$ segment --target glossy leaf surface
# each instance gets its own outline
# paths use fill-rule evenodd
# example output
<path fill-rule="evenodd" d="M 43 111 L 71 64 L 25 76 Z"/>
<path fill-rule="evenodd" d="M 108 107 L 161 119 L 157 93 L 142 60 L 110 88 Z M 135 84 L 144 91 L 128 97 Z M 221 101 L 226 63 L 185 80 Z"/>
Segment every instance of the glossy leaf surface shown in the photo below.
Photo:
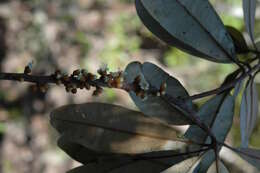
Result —
<path fill-rule="evenodd" d="M 193 55 L 202 57 L 215 62 L 230 62 L 236 58 L 234 45 L 231 38 L 217 14 L 208 1 L 200 0 L 192 1 L 194 0 L 136 0 L 136 8 L 139 16 L 148 29 L 161 39 L 167 43 L 183 50 Z"/>

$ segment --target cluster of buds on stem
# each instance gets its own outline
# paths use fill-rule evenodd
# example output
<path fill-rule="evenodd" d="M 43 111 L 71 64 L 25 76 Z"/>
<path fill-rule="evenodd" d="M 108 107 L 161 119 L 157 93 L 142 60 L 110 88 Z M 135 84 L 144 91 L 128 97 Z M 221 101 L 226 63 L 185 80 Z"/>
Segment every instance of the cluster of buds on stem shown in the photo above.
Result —
<path fill-rule="evenodd" d="M 71 93 L 76 94 L 78 89 L 85 89 L 90 90 L 92 86 L 96 88 L 93 92 L 93 96 L 97 96 L 101 94 L 103 90 L 102 86 L 113 88 L 122 88 L 123 84 L 123 72 L 119 70 L 120 71 L 114 72 L 108 72 L 108 68 L 106 66 L 105 68 L 101 68 L 97 71 L 99 75 L 100 76 L 97 76 L 91 73 L 87 72 L 87 70 L 83 69 L 78 69 L 74 71 L 71 75 L 62 74 L 60 70 L 56 70 L 56 72 L 52 75 L 55 79 L 57 85 L 63 84 L 65 87 L 66 91 Z"/>
<path fill-rule="evenodd" d="M 78 89 L 83 89 L 90 90 L 92 85 L 93 86 L 94 86 L 93 81 L 97 79 L 96 75 L 87 72 L 87 70 L 83 69 L 78 69 L 72 72 L 74 73 L 70 74 L 72 75 L 62 74 L 60 70 L 56 70 L 53 76 L 55 79 L 57 85 L 63 84 L 65 87 L 66 91 L 71 93 L 76 94 Z"/>
<path fill-rule="evenodd" d="M 26 65 L 24 69 L 24 74 L 28 75 L 29 74 L 32 72 L 32 68 L 33 62 L 29 62 L 31 63 L 28 63 L 27 67 Z"/>
<path fill-rule="evenodd" d="M 100 80 L 101 80 L 105 83 L 106 83 L 108 87 L 113 88 L 122 88 L 123 86 L 123 71 L 118 70 L 117 72 L 108 72 L 108 68 L 106 66 L 102 68 L 101 68 L 97 71 L 100 76 Z"/>
<path fill-rule="evenodd" d="M 166 82 L 161 83 L 160 87 L 161 88 L 157 89 L 152 86 L 145 80 L 143 76 L 139 75 L 134 79 L 134 81 L 132 83 L 127 85 L 127 91 L 133 91 L 136 95 L 136 96 L 140 97 L 143 101 L 147 99 L 149 95 L 150 96 L 162 96 L 166 94 L 166 90 L 167 86 Z"/>
<path fill-rule="evenodd" d="M 38 79 L 33 81 L 37 84 L 34 86 L 34 90 L 39 90 L 42 92 L 46 92 L 48 88 L 48 83 L 55 83 L 58 85 L 64 85 L 66 92 L 76 94 L 79 89 L 84 89 L 89 90 L 94 86 L 93 96 L 97 96 L 101 94 L 103 90 L 103 87 L 115 88 L 122 89 L 128 92 L 132 91 L 139 97 L 143 100 L 146 100 L 150 95 L 155 96 L 161 96 L 166 94 L 166 86 L 167 88 L 166 82 L 162 82 L 159 88 L 154 88 L 145 80 L 144 76 L 140 75 L 135 78 L 133 82 L 129 83 L 124 81 L 124 77 L 125 73 L 123 71 L 119 70 L 115 72 L 109 72 L 106 66 L 105 67 L 98 69 L 97 72 L 99 76 L 91 73 L 84 69 L 80 69 L 74 70 L 71 75 L 63 74 L 60 70 L 56 70 L 52 75 L 47 78 L 41 78 L 44 80 Z M 26 78 L 27 82 L 30 75 L 32 69 L 31 64 L 25 67 L 24 72 L 24 76 L 21 77 L 21 80 Z M 34 78 L 35 80 L 35 75 Z M 31 81 L 33 80 L 28 80 Z"/>

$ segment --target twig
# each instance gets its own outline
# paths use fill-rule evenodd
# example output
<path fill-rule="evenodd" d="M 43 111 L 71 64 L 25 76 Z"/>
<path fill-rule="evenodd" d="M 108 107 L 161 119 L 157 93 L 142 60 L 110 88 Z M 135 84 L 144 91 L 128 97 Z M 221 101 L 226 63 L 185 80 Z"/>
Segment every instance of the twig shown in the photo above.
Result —
<path fill-rule="evenodd" d="M 216 94 L 222 93 L 223 92 L 234 87 L 236 84 L 244 79 L 249 75 L 260 68 L 260 65 L 258 64 L 253 67 L 247 72 L 243 74 L 238 78 L 227 84 L 215 89 L 208 91 L 198 94 L 196 94 L 189 97 L 193 100 L 194 100 L 203 98 L 209 96 Z"/>
<path fill-rule="evenodd" d="M 197 150 L 183 153 L 171 154 L 160 156 L 136 156 L 138 157 L 133 160 L 148 160 L 161 159 L 173 157 L 180 156 L 184 156 L 188 155 L 195 154 L 210 150 L 210 148 L 208 147 L 206 148 L 204 148 Z"/>

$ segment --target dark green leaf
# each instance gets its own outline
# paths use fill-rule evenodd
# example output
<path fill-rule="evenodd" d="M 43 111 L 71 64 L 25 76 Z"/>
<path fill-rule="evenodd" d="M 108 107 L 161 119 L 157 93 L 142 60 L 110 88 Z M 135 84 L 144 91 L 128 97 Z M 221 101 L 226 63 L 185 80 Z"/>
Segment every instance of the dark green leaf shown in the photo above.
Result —
<path fill-rule="evenodd" d="M 214 97 L 205 103 L 200 109 L 198 113 L 198 117 L 199 116 L 201 121 L 206 125 L 210 127 L 211 127 L 211 131 L 216 138 L 219 142 L 224 142 L 225 139 L 232 125 L 234 112 L 234 108 L 235 96 L 231 96 L 224 93 L 220 94 L 222 95 L 218 95 Z M 202 158 L 193 171 L 193 173 L 206 173 L 209 168 L 216 159 L 215 154 L 213 150 L 206 152 L 202 157 Z M 185 134 L 185 137 L 193 141 L 204 143 L 202 142 L 210 143 L 210 138 L 207 139 L 208 134 L 195 125 L 192 125 L 187 131 Z M 220 147 L 219 146 L 218 151 L 222 148 Z"/>
<path fill-rule="evenodd" d="M 100 152 L 92 150 L 84 146 L 80 141 L 76 140 L 74 142 L 74 138 L 70 136 L 64 134 L 62 135 L 61 135 L 58 141 L 58 146 L 64 151 L 71 157 L 75 160 L 84 164 L 90 163 L 93 162 L 98 162 L 99 160 L 106 161 L 110 161 L 114 160 L 118 158 L 123 158 L 127 155 L 108 153 Z"/>
<path fill-rule="evenodd" d="M 213 125 L 211 129 L 212 133 L 215 135 L 216 139 L 220 142 L 224 142 L 227 135 L 230 130 L 231 127 L 233 122 L 234 110 L 235 99 L 234 96 L 227 95 L 220 108 Z"/>
<path fill-rule="evenodd" d="M 243 0 L 243 7 L 244 19 L 246 27 L 246 29 L 249 34 L 251 40 L 254 44 L 254 33 L 255 21 L 256 5 L 256 0 Z"/>
<path fill-rule="evenodd" d="M 70 137 L 71 141 L 82 145 L 91 150 L 107 153 L 111 152 L 116 153 L 133 154 L 164 150 L 172 150 L 177 149 L 185 143 L 175 141 L 177 138 L 174 129 L 150 118 L 138 112 L 134 111 L 118 106 L 108 104 L 96 103 L 87 103 L 85 104 L 64 106 L 55 110 L 51 113 L 51 124 L 62 134 Z"/>
<path fill-rule="evenodd" d="M 233 96 L 236 98 L 239 94 L 241 90 L 243 87 L 244 80 L 243 82 L 243 80 L 239 82 L 235 85 Z"/>
<path fill-rule="evenodd" d="M 141 154 L 132 155 L 120 154 L 116 154 L 108 153 L 110 154 L 96 152 L 88 149 L 86 147 L 82 146 L 71 140 L 70 136 L 64 136 L 64 135 L 60 137 L 58 144 L 61 148 L 74 159 L 86 165 L 69 171 L 69 173 L 75 173 L 83 171 L 90 173 L 114 173 L 122 171 L 123 172 L 130 172 L 128 173 L 142 171 L 147 172 L 158 173 L 170 167 L 171 165 L 176 164 L 192 156 L 196 155 L 196 153 L 188 154 L 189 150 L 185 151 L 187 148 L 180 149 L 179 151 L 165 151 L 153 152 Z M 184 156 L 183 152 L 188 152 Z"/>
<path fill-rule="evenodd" d="M 76 140 L 76 141 L 70 137 L 72 136 L 63 135 L 59 138 L 58 142 L 58 146 L 64 151 L 71 157 L 75 160 L 76 160 L 84 164 L 91 163 L 96 163 L 103 164 L 103 162 L 111 162 L 112 164 L 116 164 L 113 162 L 120 163 L 129 163 L 127 162 L 132 161 L 145 160 L 151 162 L 155 162 L 155 161 L 159 164 L 163 164 L 166 168 L 187 158 L 197 155 L 197 153 L 189 153 L 191 149 L 187 146 L 180 147 L 179 149 L 173 151 L 171 150 L 162 151 L 145 153 L 139 154 L 130 154 L 132 155 L 124 154 L 108 153 L 100 152 L 92 150 L 81 144 L 81 142 Z"/>
<path fill-rule="evenodd" d="M 118 162 L 114 163 L 106 162 L 108 163 L 93 163 L 82 166 L 74 169 L 68 172 L 69 173 L 147 173 L 159 173 L 169 167 L 162 163 L 154 161 L 155 162 L 142 160 L 138 161 L 130 161 L 123 163 L 122 161 L 118 160 Z"/>
<path fill-rule="evenodd" d="M 190 153 L 191 149 L 189 145 L 179 142 L 173 141 L 176 137 L 176 133 L 173 128 L 153 120 L 140 113 L 117 106 L 99 103 L 86 103 L 88 104 L 64 106 L 53 111 L 51 115 L 51 122 L 61 135 L 58 141 L 58 146 L 74 159 L 84 164 L 87 164 L 87 166 L 72 170 L 70 173 L 74 173 L 86 170 L 90 172 L 100 173 L 133 172 L 141 171 L 158 173 L 192 156 L 198 155 L 198 153 Z"/>
<path fill-rule="evenodd" d="M 137 76 L 140 76 L 142 80 L 141 83 L 151 88 L 152 86 L 158 90 L 160 89 L 161 84 L 165 83 L 167 84 L 166 93 L 167 94 L 176 99 L 180 97 L 189 98 L 182 104 L 189 110 L 193 109 L 192 103 L 187 92 L 180 82 L 174 78 L 157 66 L 151 63 L 145 62 L 147 63 L 142 64 L 138 62 L 132 62 L 127 66 L 125 70 L 126 73 L 125 78 L 125 82 L 132 83 Z M 178 110 L 169 105 L 165 100 L 158 96 L 148 95 L 146 99 L 139 98 L 135 93 L 131 91 L 130 95 L 132 99 L 138 108 L 145 114 L 152 117 L 155 117 L 167 123 L 174 125 L 182 125 L 191 123 L 188 117 Z"/>
<path fill-rule="evenodd" d="M 212 132 L 216 138 L 218 142 L 224 142 L 225 139 L 228 133 L 229 132 L 233 122 L 234 110 L 234 105 L 235 103 L 234 96 L 233 96 L 227 95 L 221 106 L 211 129 Z M 209 168 L 215 160 L 216 160 L 214 151 L 212 150 L 204 154 L 202 159 L 198 165 L 195 169 L 193 173 L 206 173 Z M 209 143 L 210 139 L 208 137 L 207 143 Z M 218 147 L 218 152 L 220 151 L 221 147 Z"/>
<path fill-rule="evenodd" d="M 203 122 L 210 127 L 212 132 L 216 138 L 219 142 L 223 142 L 225 139 L 229 131 L 232 124 L 234 111 L 234 97 L 223 93 L 214 97 L 205 103 L 199 110 L 198 115 Z M 214 162 L 216 160 L 214 151 L 212 150 L 206 152 L 206 153 L 202 155 L 201 160 L 197 157 L 191 158 L 173 166 L 166 170 L 164 173 L 172 173 L 178 172 L 184 173 L 188 173 L 192 170 L 192 173 L 206 173 L 210 167 Z M 185 137 L 193 141 L 199 142 L 201 143 L 205 142 L 207 138 L 207 134 L 195 125 L 192 125 L 185 134 Z M 227 171 L 223 166 L 224 165 L 220 165 L 220 170 Z M 207 144 L 210 140 L 208 137 Z M 219 147 L 218 152 L 220 151 L 221 147 Z M 211 170 L 215 170 L 212 167 Z M 196 146 L 192 148 L 197 148 Z"/>
<path fill-rule="evenodd" d="M 170 45 L 175 46 L 193 55 L 202 57 L 215 62 L 230 62 L 236 60 L 235 49 L 232 40 L 222 23 L 219 17 L 208 1 L 202 0 L 162 0 L 136 0 L 136 8 L 139 16 L 148 29 L 161 39 Z"/>
<path fill-rule="evenodd" d="M 203 105 L 201 107 L 198 113 L 197 114 L 202 122 L 206 125 L 210 127 L 211 127 L 216 118 L 216 117 L 221 105 L 222 105 L 225 95 L 224 93 L 220 95 L 217 95 L 209 100 Z M 202 143 L 206 140 L 207 136 L 207 133 L 201 129 L 201 128 L 196 125 L 191 125 L 189 129 L 186 132 L 184 136 L 189 139 L 195 142 Z"/>
<path fill-rule="evenodd" d="M 258 93 L 256 87 L 256 86 L 253 80 L 249 81 L 244 91 L 240 108 L 240 121 L 241 141 L 241 146 L 245 148 L 248 147 L 249 143 L 249 139 L 251 135 L 256 124 L 258 113 Z"/>
<path fill-rule="evenodd" d="M 247 53 L 249 52 L 248 48 L 249 49 L 245 40 L 244 37 L 240 31 L 235 28 L 231 26 L 226 26 L 226 28 L 228 31 L 234 43 L 235 47 L 237 53 Z"/>
<path fill-rule="evenodd" d="M 192 173 L 205 173 L 207 172 L 209 168 L 212 164 L 216 160 L 214 151 L 213 150 L 209 150 L 211 151 L 206 152 L 202 157 L 198 164 L 196 166 Z"/>

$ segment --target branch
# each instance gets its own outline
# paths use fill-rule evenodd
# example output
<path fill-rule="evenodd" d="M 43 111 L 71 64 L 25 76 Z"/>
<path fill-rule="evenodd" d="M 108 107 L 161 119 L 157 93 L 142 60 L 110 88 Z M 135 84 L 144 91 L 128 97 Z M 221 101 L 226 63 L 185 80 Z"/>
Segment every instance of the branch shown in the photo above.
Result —
<path fill-rule="evenodd" d="M 28 82 L 35 83 L 39 83 L 43 84 L 48 83 L 56 83 L 56 78 L 53 78 L 55 77 L 51 75 L 49 76 L 36 76 L 23 73 L 0 73 L 0 80 L 7 80 L 23 82 L 23 81 Z"/>
<path fill-rule="evenodd" d="M 110 87 L 105 83 L 104 83 L 102 79 L 97 79 L 96 75 L 92 74 L 93 73 L 88 73 L 83 70 L 75 70 L 70 76 L 66 75 L 62 75 L 60 71 L 58 69 L 55 73 L 47 76 L 42 76 L 32 75 L 28 73 L 0 73 L 0 80 L 5 80 L 23 82 L 28 82 L 36 84 L 37 87 L 43 91 L 45 90 L 46 92 L 48 84 L 51 84 L 64 85 L 68 93 L 69 92 L 76 93 L 78 88 L 82 89 L 84 88 L 88 90 L 92 87 L 96 87 L 99 91 L 101 87 Z"/>
<path fill-rule="evenodd" d="M 260 67 L 260 65 L 258 64 L 256 65 L 247 72 L 242 74 L 240 77 L 218 88 L 208 91 L 198 94 L 196 94 L 189 97 L 193 100 L 194 100 L 209 96 L 216 94 L 218 94 L 230 89 L 234 88 L 237 83 L 243 80 L 255 71 L 259 69 Z"/>

